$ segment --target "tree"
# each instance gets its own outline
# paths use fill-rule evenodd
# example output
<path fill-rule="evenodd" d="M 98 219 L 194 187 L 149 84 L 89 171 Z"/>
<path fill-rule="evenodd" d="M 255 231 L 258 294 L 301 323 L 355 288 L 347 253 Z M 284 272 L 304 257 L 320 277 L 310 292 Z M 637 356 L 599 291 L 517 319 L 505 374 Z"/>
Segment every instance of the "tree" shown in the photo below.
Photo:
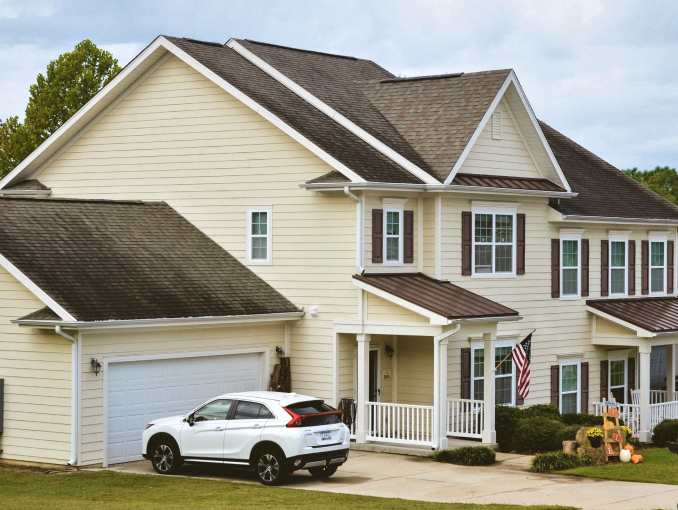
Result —
<path fill-rule="evenodd" d="M 668 167 L 661 167 L 657 166 L 654 170 L 640 171 L 636 168 L 624 170 L 622 171 L 638 182 L 644 185 L 656 193 L 660 195 L 674 204 L 678 205 L 678 174 L 676 169 Z"/>
<path fill-rule="evenodd" d="M 23 125 L 17 117 L 11 117 L 0 123 L 0 177 L 5 175 L 14 168 L 83 106 L 104 86 L 120 72 L 121 68 L 116 60 L 109 52 L 100 49 L 89 40 L 84 40 L 75 46 L 74 50 L 63 54 L 49 64 L 44 75 L 40 72 L 35 83 L 30 88 L 30 95 Z"/>

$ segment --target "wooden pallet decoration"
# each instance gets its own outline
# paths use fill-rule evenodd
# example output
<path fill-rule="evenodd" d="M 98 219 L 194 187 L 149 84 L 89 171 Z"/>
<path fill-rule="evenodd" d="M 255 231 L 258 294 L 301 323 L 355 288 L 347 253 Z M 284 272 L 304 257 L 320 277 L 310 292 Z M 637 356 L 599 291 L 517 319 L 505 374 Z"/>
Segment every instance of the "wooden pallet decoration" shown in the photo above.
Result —
<path fill-rule="evenodd" d="M 611 457 L 619 457 L 621 451 L 623 447 L 623 439 L 622 430 L 619 424 L 619 408 L 614 397 L 611 401 L 601 401 L 601 413 L 603 417 L 603 431 L 604 435 L 603 440 L 608 462 Z M 613 446 L 616 444 L 619 447 L 616 451 Z M 614 423 L 608 420 L 608 418 L 614 419 Z"/>

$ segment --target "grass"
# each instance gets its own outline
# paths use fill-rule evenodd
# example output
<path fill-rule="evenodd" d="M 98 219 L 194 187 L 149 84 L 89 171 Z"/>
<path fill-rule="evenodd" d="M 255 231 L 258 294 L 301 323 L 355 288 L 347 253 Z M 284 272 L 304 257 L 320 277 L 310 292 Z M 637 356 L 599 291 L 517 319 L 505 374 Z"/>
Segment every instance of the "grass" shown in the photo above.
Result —
<path fill-rule="evenodd" d="M 0 469 L 0 507 L 4 510 L 55 509 L 66 508 L 70 510 L 123 509 L 213 509 L 252 508 L 275 509 L 282 508 L 300 510 L 321 508 L 325 510 L 388 509 L 443 510 L 546 510 L 564 507 L 546 506 L 478 505 L 454 503 L 450 504 L 440 504 L 312 491 L 265 487 L 261 485 L 182 477 L 167 477 L 119 473 L 107 471 L 47 475 L 37 471 Z"/>
<path fill-rule="evenodd" d="M 665 448 L 659 449 L 646 449 L 638 452 L 644 459 L 642 463 L 635 465 L 631 463 L 611 462 L 604 466 L 592 467 L 581 467 L 558 472 L 558 474 L 564 474 L 583 477 L 623 481 L 657 483 L 678 485 L 678 455 L 671 453 Z"/>

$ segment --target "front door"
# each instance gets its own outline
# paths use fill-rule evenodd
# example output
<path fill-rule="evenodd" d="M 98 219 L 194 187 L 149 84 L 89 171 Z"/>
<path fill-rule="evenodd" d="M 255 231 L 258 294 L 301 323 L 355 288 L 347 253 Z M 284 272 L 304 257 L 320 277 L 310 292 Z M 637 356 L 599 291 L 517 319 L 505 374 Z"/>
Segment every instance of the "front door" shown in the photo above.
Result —
<path fill-rule="evenodd" d="M 228 416 L 233 400 L 220 399 L 211 402 L 194 413 L 192 426 L 187 422 L 183 424 L 180 435 L 180 449 L 183 457 L 208 460 L 212 459 L 221 461 L 224 457 L 224 437 L 228 422 Z"/>
<path fill-rule="evenodd" d="M 378 402 L 380 399 L 379 374 L 379 351 L 375 349 L 370 349 L 369 354 L 369 402 Z"/>

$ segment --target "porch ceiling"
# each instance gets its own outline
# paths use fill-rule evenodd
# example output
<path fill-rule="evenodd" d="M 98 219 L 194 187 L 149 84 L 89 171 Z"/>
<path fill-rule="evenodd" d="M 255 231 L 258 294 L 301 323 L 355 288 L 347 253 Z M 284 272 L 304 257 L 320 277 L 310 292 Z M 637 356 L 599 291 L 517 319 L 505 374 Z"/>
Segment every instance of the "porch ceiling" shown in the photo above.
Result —
<path fill-rule="evenodd" d="M 512 309 L 453 284 L 448 281 L 437 280 L 420 273 L 406 273 L 404 274 L 366 274 L 353 276 L 354 285 L 387 300 L 428 317 L 435 323 L 448 323 L 458 321 L 481 321 L 485 320 L 496 322 L 507 320 L 517 320 L 521 318 L 518 312 Z"/>

